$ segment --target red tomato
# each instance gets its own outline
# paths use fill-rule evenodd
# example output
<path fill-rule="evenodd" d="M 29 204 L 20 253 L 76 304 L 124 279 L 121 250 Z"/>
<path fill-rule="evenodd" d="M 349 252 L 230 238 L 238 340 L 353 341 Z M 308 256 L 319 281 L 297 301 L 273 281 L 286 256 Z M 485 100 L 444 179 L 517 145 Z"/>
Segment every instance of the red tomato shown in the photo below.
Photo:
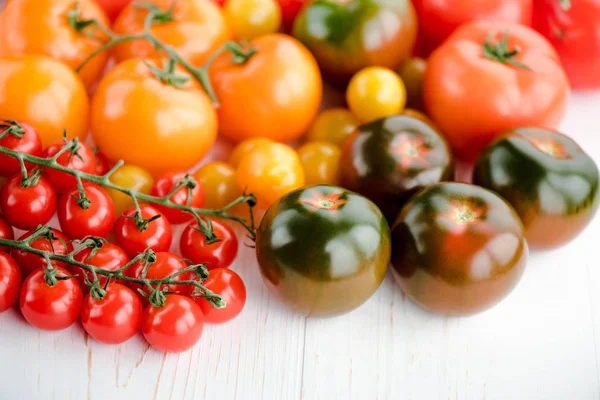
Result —
<path fill-rule="evenodd" d="M 13 306 L 18 298 L 21 281 L 21 273 L 14 259 L 4 252 L 0 250 L 0 314 Z"/>
<path fill-rule="evenodd" d="M 60 165 L 87 173 L 92 174 L 96 171 L 96 163 L 93 151 L 90 147 L 85 144 L 80 142 L 80 148 L 76 153 L 80 156 L 73 155 L 68 151 L 62 154 L 57 161 Z M 46 177 L 55 188 L 57 192 L 62 193 L 77 185 L 76 177 L 63 172 L 49 168 L 44 168 L 44 173 Z M 42 153 L 42 157 L 51 158 L 56 154 L 64 147 L 65 143 L 61 140 L 46 148 Z"/>
<path fill-rule="evenodd" d="M 200 184 L 194 179 L 195 185 L 191 192 L 191 199 L 188 204 L 189 188 L 183 187 L 173 194 L 169 199 L 173 202 L 180 205 L 188 205 L 192 207 L 201 208 L 204 204 L 205 193 Z M 164 197 L 168 195 L 174 187 L 181 183 L 186 176 L 186 172 L 176 172 L 174 173 L 168 173 L 161 176 L 157 179 L 151 191 L 151 195 L 159 197 Z M 172 223 L 175 224 L 187 222 L 193 218 L 192 215 L 183 211 L 159 205 L 155 205 L 156 209 Z"/>
<path fill-rule="evenodd" d="M 149 265 L 146 274 L 146 279 L 161 279 L 180 271 L 189 266 L 182 258 L 174 254 L 167 252 L 156 252 L 156 262 Z M 168 291 L 184 295 L 191 295 L 194 287 L 190 285 L 174 285 L 168 285 Z M 135 278 L 142 278 L 142 273 L 144 266 L 144 262 L 138 262 L 125 271 L 126 275 Z M 172 279 L 179 281 L 192 280 L 194 276 L 192 272 L 186 272 Z M 136 289 L 142 287 L 136 284 L 132 284 L 132 288 Z M 148 288 L 144 287 L 145 293 L 149 293 Z M 163 285 L 161 289 L 165 287 Z"/>
<path fill-rule="evenodd" d="M 229 269 L 219 268 L 211 271 L 209 276 L 203 283 L 204 286 L 217 294 L 221 295 L 226 304 L 226 308 L 217 309 L 207 300 L 203 298 L 196 298 L 195 300 L 202 309 L 206 322 L 217 324 L 223 323 L 231 320 L 238 316 L 244 307 L 246 302 L 246 289 L 243 281 L 238 274 Z"/>
<path fill-rule="evenodd" d="M 88 236 L 106 237 L 112 230 L 115 219 L 115 209 L 111 198 L 103 188 L 95 184 L 87 183 L 84 186 L 84 192 L 86 197 L 89 201 L 87 209 L 82 208 L 78 203 L 79 193 L 77 188 L 73 188 L 68 192 L 64 193 L 59 200 L 57 213 L 61 229 L 71 238 L 76 239 L 81 239 Z"/>
<path fill-rule="evenodd" d="M 163 352 L 183 352 L 193 347 L 201 337 L 204 325 L 204 317 L 201 308 L 191 299 L 187 297 L 179 295 L 167 295 L 165 303 L 163 307 L 148 306 L 143 313 L 142 322 L 142 332 L 145 338 L 152 347 Z"/>
<path fill-rule="evenodd" d="M 91 265 L 107 271 L 114 271 L 119 269 L 126 265 L 131 260 L 125 251 L 118 246 L 110 243 L 104 243 L 101 248 L 98 249 L 96 253 L 92 255 L 92 248 L 87 248 L 77 253 L 74 257 L 77 261 Z M 90 280 L 93 280 L 93 276 L 91 272 L 75 267 L 70 267 L 71 271 L 75 274 L 77 274 L 77 278 L 83 290 L 87 292 L 89 289 L 85 282 L 84 274 L 87 275 Z M 102 276 L 98 276 L 100 286 L 103 287 L 106 283 L 107 278 Z"/>
<path fill-rule="evenodd" d="M 89 292 L 83 302 L 81 313 L 81 322 L 86 332 L 93 338 L 98 341 L 109 344 L 117 344 L 122 343 L 134 336 L 141 326 L 142 313 L 143 311 L 141 302 L 137 295 L 129 288 L 118 283 L 110 283 L 106 289 L 106 293 L 103 299 L 94 299 Z"/>
<path fill-rule="evenodd" d="M 94 155 L 95 155 L 96 168 L 95 169 L 95 175 L 101 176 L 105 175 L 109 171 L 112 166 L 112 165 L 108 159 L 102 152 L 98 151 L 96 151 Z"/>
<path fill-rule="evenodd" d="M 307 0 L 277 0 L 281 8 L 282 24 L 286 30 L 290 31 L 298 14 Z"/>
<path fill-rule="evenodd" d="M 14 231 L 12 227 L 3 216 L 0 215 L 0 238 L 11 240 L 14 240 Z M 7 253 L 10 253 L 10 249 L 2 246 L 0 246 L 0 251 L 3 251 Z"/>
<path fill-rule="evenodd" d="M 218 268 L 227 268 L 232 264 L 236 257 L 238 250 L 238 241 L 234 231 L 228 226 L 216 220 L 212 220 L 213 228 L 216 235 L 221 241 L 210 244 L 206 244 L 206 238 L 204 234 L 198 230 L 198 226 L 197 222 L 190 223 L 183 231 L 180 241 L 180 248 L 182 256 L 190 260 L 195 264 L 208 263 L 206 267 L 210 270 Z"/>
<path fill-rule="evenodd" d="M 9 149 L 23 153 L 36 156 L 40 156 L 42 152 L 42 145 L 41 140 L 36 130 L 28 124 L 20 122 L 19 124 L 23 132 L 20 138 L 12 134 L 7 134 L 4 138 L 0 139 L 0 146 Z M 21 171 L 18 160 L 9 156 L 4 154 L 0 154 L 0 176 L 8 177 Z M 0 136 L 7 128 L 7 124 L 0 124 Z M 26 167 L 30 167 L 30 163 L 26 163 Z"/>
<path fill-rule="evenodd" d="M 77 319 L 81 308 L 82 298 L 82 292 L 78 282 L 74 279 L 60 280 L 53 286 L 48 285 L 45 279 L 45 273 L 43 269 L 37 269 L 26 278 L 21 288 L 20 297 L 20 305 L 21 311 L 26 320 L 32 325 L 43 330 L 61 330 L 66 328 L 73 324 Z M 63 269 L 59 269 L 58 276 L 65 276 L 69 274 Z"/>
<path fill-rule="evenodd" d="M 95 0 L 105 11 L 110 20 L 114 21 L 124 7 L 129 4 L 133 0 Z"/>
<path fill-rule="evenodd" d="M 52 252 L 56 254 L 63 255 L 70 253 L 73 249 L 72 245 L 67 237 L 60 230 L 54 229 L 52 232 L 53 238 L 51 242 L 46 238 L 44 237 L 37 238 L 30 244 L 33 248 L 45 251 Z M 34 270 L 47 266 L 45 259 L 31 253 L 14 249 L 11 254 L 19 266 L 23 276 L 27 276 Z M 53 261 L 53 265 L 66 269 L 68 269 L 67 265 L 61 262 L 57 262 Z M 29 231 L 21 236 L 18 240 L 23 240 L 30 236 L 35 231 Z"/>
<path fill-rule="evenodd" d="M 27 187 L 21 187 L 22 175 L 18 173 L 4 183 L 0 192 L 0 206 L 5 217 L 9 223 L 19 229 L 26 230 L 33 229 L 42 224 L 46 224 L 51 218 L 55 212 L 57 203 L 55 190 L 45 178 L 40 177 L 39 181 L 35 186 Z"/>
<path fill-rule="evenodd" d="M 172 231 L 169 223 L 163 216 L 147 223 L 146 227 L 137 228 L 135 221 L 130 218 L 136 215 L 136 207 L 132 207 L 124 213 L 117 221 L 115 227 L 115 235 L 118 243 L 132 258 L 150 248 L 157 252 L 168 251 L 170 247 L 172 239 Z M 160 214 L 158 210 L 149 205 L 140 205 L 141 216 L 145 221 Z"/>

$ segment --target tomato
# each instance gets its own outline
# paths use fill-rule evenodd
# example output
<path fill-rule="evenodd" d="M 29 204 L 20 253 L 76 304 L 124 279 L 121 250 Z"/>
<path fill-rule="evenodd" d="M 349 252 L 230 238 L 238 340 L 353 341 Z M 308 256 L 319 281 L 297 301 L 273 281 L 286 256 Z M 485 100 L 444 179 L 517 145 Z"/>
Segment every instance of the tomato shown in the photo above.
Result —
<path fill-rule="evenodd" d="M 22 175 L 18 172 L 4 184 L 0 190 L 0 207 L 2 211 L 9 223 L 19 229 L 26 230 L 35 228 L 39 225 L 46 224 L 52 217 L 56 209 L 57 203 L 56 194 L 54 189 L 47 180 L 41 177 L 36 185 L 29 187 L 22 187 Z"/>
<path fill-rule="evenodd" d="M 307 3 L 307 0 L 278 0 L 281 10 L 281 14 L 282 24 L 286 31 L 291 31 L 296 18 L 305 3 Z"/>
<path fill-rule="evenodd" d="M 208 300 L 201 298 L 195 298 L 196 302 L 201 308 L 205 318 L 205 322 L 209 323 L 218 324 L 227 322 L 233 319 L 239 315 L 244 307 L 246 302 L 246 288 L 243 281 L 238 274 L 229 269 L 223 268 L 218 268 L 211 271 L 209 277 L 202 283 L 205 287 L 215 293 L 220 294 L 226 304 L 225 308 L 216 309 Z"/>
<path fill-rule="evenodd" d="M 18 298 L 21 281 L 21 273 L 16 263 L 13 258 L 3 251 L 0 251 L 0 314 L 13 306 Z"/>
<path fill-rule="evenodd" d="M 159 81 L 143 60 L 134 59 L 119 64 L 108 73 L 100 83 L 92 99 L 91 130 L 95 142 L 110 160 L 124 160 L 126 164 L 136 165 L 154 174 L 159 174 L 174 170 L 186 170 L 198 162 L 210 149 L 216 138 L 217 132 L 217 117 L 209 98 L 193 81 L 188 81 L 185 88 L 178 88 Z M 175 72 L 179 76 L 190 76 L 183 72 Z M 208 4 L 206 0 L 198 0 Z"/>
<path fill-rule="evenodd" d="M 315 60 L 308 50 L 293 38 L 280 34 L 272 34 L 259 37 L 249 42 L 243 49 L 256 49 L 256 53 L 243 63 L 237 65 L 230 54 L 226 53 L 217 58 L 209 70 L 214 89 L 220 104 L 218 110 L 220 134 L 229 139 L 236 142 L 255 137 L 265 137 L 273 140 L 285 142 L 297 139 L 308 129 L 318 110 L 322 99 L 322 80 Z"/>
<path fill-rule="evenodd" d="M 95 174 L 96 164 L 94 153 L 91 148 L 84 143 L 79 142 L 79 150 L 74 153 L 67 151 L 60 155 L 57 160 L 58 164 L 63 166 L 90 174 Z M 48 167 L 44 167 L 44 175 L 54 187 L 58 193 L 63 193 L 77 186 L 77 181 L 74 176 Z M 57 154 L 65 145 L 64 141 L 60 140 L 43 150 L 42 157 L 51 158 Z"/>
<path fill-rule="evenodd" d="M 203 188 L 194 178 L 190 178 L 192 181 L 193 188 L 185 186 L 176 191 L 169 199 L 175 204 L 184 205 L 197 208 L 202 208 L 204 204 L 205 193 Z M 158 197 L 165 197 L 187 177 L 186 172 L 172 172 L 163 175 L 158 178 L 154 184 L 151 191 L 151 195 Z M 163 206 L 157 204 L 155 207 L 162 215 L 168 219 L 170 223 L 177 224 L 187 222 L 193 219 L 193 215 L 183 211 Z"/>
<path fill-rule="evenodd" d="M 47 237 L 41 237 L 34 240 L 30 243 L 31 247 L 36 249 L 61 255 L 66 255 L 73 251 L 73 247 L 69 239 L 64 233 L 57 229 L 53 229 L 51 242 Z M 15 260 L 19 266 L 23 276 L 28 276 L 32 271 L 47 267 L 47 263 L 44 258 L 25 251 L 13 249 L 11 255 Z M 62 262 L 52 261 L 53 265 L 65 270 L 69 269 L 68 265 Z M 32 235 L 34 231 L 28 231 L 17 239 L 21 241 Z"/>
<path fill-rule="evenodd" d="M 45 273 L 43 269 L 38 269 L 33 272 L 24 280 L 20 293 L 20 309 L 25 319 L 32 325 L 40 329 L 52 331 L 65 329 L 73 324 L 79 316 L 82 302 L 82 292 L 76 279 L 72 279 L 60 280 L 52 286 L 47 283 L 45 277 Z M 68 275 L 67 271 L 59 268 L 58 277 L 64 277 Z"/>
<path fill-rule="evenodd" d="M 167 12 L 173 5 L 172 18 L 169 22 L 160 22 L 153 25 L 149 31 L 162 42 L 168 45 L 187 61 L 197 67 L 201 67 L 212 53 L 227 41 L 231 39 L 231 33 L 218 7 L 210 1 L 202 0 L 179 0 L 175 2 L 171 0 L 150 0 L 145 3 L 155 5 Z M 138 7 L 134 2 L 126 6 L 116 20 L 113 26 L 113 31 L 118 34 L 123 35 L 142 33 L 145 19 L 149 12 L 147 8 Z M 123 43 L 113 48 L 112 53 L 118 61 L 135 58 L 151 58 L 158 59 L 159 55 L 149 41 L 138 40 Z"/>
<path fill-rule="evenodd" d="M 221 209 L 238 198 L 242 193 L 237 186 L 235 169 L 229 164 L 222 162 L 211 162 L 201 167 L 195 174 L 195 178 L 205 191 L 205 200 L 204 207 L 211 209 Z"/>
<path fill-rule="evenodd" d="M 417 20 L 415 10 L 409 0 L 399 0 L 392 2 L 385 0 L 315 0 L 302 9 L 295 22 L 293 32 L 295 37 L 305 44 L 316 57 L 325 75 L 337 81 L 346 82 L 361 69 L 371 66 L 381 66 L 396 70 L 411 54 L 417 36 Z"/>
<path fill-rule="evenodd" d="M 228 226 L 216 220 L 212 220 L 213 229 L 216 236 L 221 241 L 207 245 L 205 235 L 199 231 L 198 224 L 195 222 L 190 223 L 184 230 L 181 236 L 180 243 L 180 249 L 183 257 L 190 260 L 193 264 L 207 263 L 206 268 L 210 270 L 229 267 L 236 258 L 238 250 L 238 241 L 234 231 Z"/>
<path fill-rule="evenodd" d="M 160 279 L 165 278 L 188 267 L 188 263 L 178 256 L 172 253 L 166 252 L 156 252 L 156 262 L 149 265 L 146 271 L 146 279 Z M 195 288 L 190 285 L 176 284 L 166 285 L 169 292 L 190 296 Z M 146 265 L 142 262 L 138 262 L 125 271 L 127 276 L 138 278 L 142 278 L 143 269 Z M 194 276 L 193 272 L 186 272 L 172 279 L 179 281 L 192 280 Z M 131 287 L 136 289 L 138 288 L 142 289 L 149 294 L 149 288 L 133 283 L 132 282 Z M 164 284 L 161 289 L 165 288 Z"/>
<path fill-rule="evenodd" d="M 89 103 L 85 87 L 75 73 L 62 63 L 44 56 L 28 55 L 30 56 L 13 56 L 0 58 L 0 94 L 0 115 L 5 119 L 25 121 L 36 129 L 42 141 L 42 146 L 47 146 L 62 138 L 65 129 L 69 138 L 78 137 L 84 139 L 88 134 L 88 123 Z"/>
<path fill-rule="evenodd" d="M 96 299 L 92 297 L 91 293 L 87 294 L 83 302 L 81 313 L 81 322 L 86 332 L 94 339 L 103 343 L 112 344 L 118 344 L 126 341 L 135 335 L 140 328 L 142 317 L 142 304 L 138 296 L 130 289 L 118 283 L 112 283 L 107 286 L 105 296 L 101 299 Z"/>
<path fill-rule="evenodd" d="M 285 194 L 304 185 L 305 181 L 304 174 L 301 162 L 295 150 L 286 145 L 278 143 L 272 143 L 257 147 L 242 158 L 236 172 L 236 180 L 240 189 L 256 195 L 258 207 L 265 209 Z"/>
<path fill-rule="evenodd" d="M 0 140 L 0 146 L 8 149 L 35 156 L 40 156 L 42 152 L 42 146 L 40 137 L 32 126 L 22 122 L 18 122 L 17 129 L 22 131 L 19 133 L 20 137 L 10 133 Z M 4 154 L 0 154 L 0 176 L 8 177 L 20 172 L 21 170 L 19 161 L 16 159 Z M 0 123 L 0 135 L 10 128 L 12 124 L 10 121 L 4 121 L 4 123 Z M 26 166 L 30 169 L 32 164 L 26 162 Z"/>
<path fill-rule="evenodd" d="M 405 85 L 407 98 L 406 105 L 413 108 L 420 109 L 424 108 L 422 92 L 423 83 L 427 65 L 427 61 L 421 58 L 413 57 L 406 62 L 405 62 L 398 72 L 402 80 Z"/>
<path fill-rule="evenodd" d="M 103 243 L 101 247 L 96 250 L 90 248 L 86 248 L 76 253 L 74 259 L 79 262 L 94 266 L 103 270 L 110 271 L 115 271 L 125 266 L 131 260 L 126 252 L 118 246 L 111 243 Z M 77 278 L 82 288 L 85 292 L 89 291 L 88 287 L 85 280 L 84 275 L 87 275 L 90 281 L 93 281 L 93 274 L 75 266 L 70 268 Z M 97 275 L 99 279 L 99 286 L 104 287 L 107 280 L 106 276 Z"/>
<path fill-rule="evenodd" d="M 599 171 L 594 161 L 571 139 L 557 132 L 538 128 L 520 128 L 503 133 L 478 157 L 473 176 L 473 182 L 499 194 L 514 206 L 524 225 L 528 243 L 534 248 L 554 248 L 565 244 L 574 239 L 590 223 L 598 208 Z"/>
<path fill-rule="evenodd" d="M 8 222 L 1 214 L 0 216 L 0 238 L 10 240 L 14 240 L 14 232 L 13 228 Z M 2 246 L 0 246 L 0 251 L 8 253 L 10 253 L 10 249 Z"/>
<path fill-rule="evenodd" d="M 247 155 L 251 151 L 260 146 L 273 143 L 270 139 L 260 137 L 254 138 L 246 139 L 238 143 L 233 149 L 229 157 L 228 162 L 235 170 L 239 166 L 241 159 Z"/>
<path fill-rule="evenodd" d="M 306 141 L 323 141 L 330 142 L 336 145 L 341 146 L 349 135 L 354 132 L 359 123 L 351 112 L 344 108 L 331 108 L 323 111 L 318 114 L 314 122 L 306 136 Z"/>
<path fill-rule="evenodd" d="M 400 115 L 378 120 L 360 127 L 345 143 L 340 162 L 340 179 L 342 186 L 366 196 L 378 205 L 389 221 L 393 221 L 406 201 L 420 189 L 442 181 L 452 180 L 454 176 L 454 165 L 449 146 L 440 134 L 424 122 L 409 116 Z"/>
<path fill-rule="evenodd" d="M 139 167 L 132 165 L 123 165 L 112 174 L 109 179 L 114 184 L 126 189 L 130 189 L 143 194 L 149 194 L 154 183 L 153 177 L 145 170 Z M 116 215 L 119 216 L 133 205 L 133 202 L 130 196 L 111 188 L 106 188 L 107 192 L 112 198 L 115 209 Z"/>
<path fill-rule="evenodd" d="M 459 29 L 429 58 L 424 84 L 424 98 L 428 114 L 439 127 L 449 141 L 456 155 L 464 160 L 473 160 L 486 145 L 500 132 L 520 126 L 538 126 L 553 129 L 559 125 L 566 110 L 569 92 L 568 82 L 554 49 L 542 36 L 529 28 L 518 25 L 483 21 L 467 24 Z"/>
<path fill-rule="evenodd" d="M 282 198 L 267 211 L 257 231 L 256 250 L 261 273 L 266 286 L 273 295 L 297 312 L 310 316 L 329 316 L 342 314 L 357 308 L 373 295 L 385 277 L 390 259 L 390 236 L 388 224 L 378 208 L 370 201 L 362 196 L 338 187 L 322 185 L 309 187 L 292 192 Z"/>
<path fill-rule="evenodd" d="M 106 14 L 111 21 L 114 21 L 125 6 L 126 6 L 133 0 L 95 0 L 104 10 Z"/>
<path fill-rule="evenodd" d="M 149 248 L 157 252 L 166 251 L 170 248 L 172 237 L 172 232 L 170 224 L 163 216 L 151 221 L 147 220 L 161 214 L 157 209 L 149 205 L 140 205 L 141 216 L 146 222 L 144 226 L 138 227 L 132 218 L 136 215 L 136 208 L 132 207 L 121 215 L 117 220 L 114 231 L 118 243 L 132 258 Z"/>
<path fill-rule="evenodd" d="M 102 152 L 95 150 L 94 149 L 95 163 L 96 161 L 95 175 L 99 176 L 103 176 L 107 173 L 108 173 L 112 166 L 112 164 Z"/>
<path fill-rule="evenodd" d="M 493 306 L 509 294 L 519 281 L 524 271 L 528 254 L 528 249 L 522 224 L 513 208 L 499 196 L 481 187 L 460 183 L 442 183 L 422 190 L 409 201 L 398 217 L 392 229 L 392 272 L 403 292 L 419 305 L 433 312 L 462 315 L 480 312 Z"/>
<path fill-rule="evenodd" d="M 281 9 L 276 0 L 225 0 L 223 7 L 223 14 L 231 29 L 235 40 L 246 40 L 255 38 L 263 35 L 277 32 L 281 24 Z"/>
<path fill-rule="evenodd" d="M 61 229 L 72 239 L 82 239 L 87 236 L 105 237 L 111 232 L 114 225 L 115 217 L 114 206 L 110 197 L 102 187 L 87 182 L 84 186 L 84 192 L 86 197 L 89 201 L 89 207 L 85 208 L 78 204 L 79 194 L 77 187 L 71 190 L 71 191 L 63 194 L 59 201 L 57 211 L 59 221 Z"/>
<path fill-rule="evenodd" d="M 190 298 L 178 295 L 167 295 L 165 303 L 163 307 L 158 307 L 151 305 L 147 307 L 144 311 L 142 319 L 142 332 L 145 338 L 152 347 L 159 351 L 179 353 L 187 350 L 193 347 L 199 340 L 202 334 L 204 323 L 204 318 L 201 308 Z"/>
<path fill-rule="evenodd" d="M 339 148 L 333 144 L 325 142 L 309 142 L 298 149 L 298 154 L 302 163 L 304 172 L 306 185 L 327 184 L 336 185 L 338 181 L 338 166 L 341 154 Z"/>

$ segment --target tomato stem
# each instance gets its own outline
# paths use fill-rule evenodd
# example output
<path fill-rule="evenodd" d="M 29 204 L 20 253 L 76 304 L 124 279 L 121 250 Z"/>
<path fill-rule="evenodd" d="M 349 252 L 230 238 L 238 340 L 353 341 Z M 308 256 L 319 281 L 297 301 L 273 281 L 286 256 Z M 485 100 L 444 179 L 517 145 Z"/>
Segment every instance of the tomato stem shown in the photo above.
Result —
<path fill-rule="evenodd" d="M 519 68 L 525 69 L 531 71 L 531 68 L 515 59 L 516 56 L 520 53 L 520 49 L 516 47 L 513 49 L 509 49 L 508 42 L 509 30 L 506 30 L 499 42 L 494 42 L 493 39 L 497 32 L 491 32 L 488 36 L 483 45 L 483 55 L 485 58 L 505 64 L 509 64 Z"/>

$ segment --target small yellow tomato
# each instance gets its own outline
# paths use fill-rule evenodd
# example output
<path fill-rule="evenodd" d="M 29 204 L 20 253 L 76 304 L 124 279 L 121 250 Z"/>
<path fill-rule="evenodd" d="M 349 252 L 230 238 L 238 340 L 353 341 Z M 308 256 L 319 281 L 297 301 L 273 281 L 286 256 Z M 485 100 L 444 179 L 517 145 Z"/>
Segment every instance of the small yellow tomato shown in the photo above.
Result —
<path fill-rule="evenodd" d="M 144 194 L 149 194 L 154 183 L 154 180 L 151 174 L 142 168 L 132 165 L 123 165 L 110 176 L 110 181 L 116 185 L 120 186 L 127 189 L 131 189 Z M 130 196 L 111 188 L 106 188 L 113 201 L 115 208 L 115 214 L 117 218 L 125 211 L 129 208 L 133 206 L 133 202 Z"/>
<path fill-rule="evenodd" d="M 310 142 L 315 141 L 326 141 L 341 146 L 345 140 L 357 127 L 359 123 L 354 116 L 348 109 L 342 108 L 332 108 L 323 111 L 318 114 L 312 126 L 306 136 L 306 141 Z"/>
<path fill-rule="evenodd" d="M 237 144 L 229 156 L 228 162 L 235 170 L 239 164 L 241 159 L 253 149 L 264 144 L 269 144 L 274 142 L 266 138 L 251 138 L 243 141 Z"/>
<path fill-rule="evenodd" d="M 360 122 L 364 123 L 388 116 L 398 114 L 403 110 L 406 100 L 406 90 L 404 84 L 398 75 L 390 69 L 382 67 L 367 67 L 357 73 L 351 80 L 347 89 L 346 96 L 349 107 L 353 114 Z"/>
<path fill-rule="evenodd" d="M 224 162 L 210 162 L 199 169 L 195 175 L 196 180 L 201 184 L 205 194 L 205 200 L 204 207 L 210 209 L 221 209 L 232 202 L 237 198 L 242 195 L 242 191 L 237 187 L 235 169 L 230 165 Z"/>
<path fill-rule="evenodd" d="M 274 0 L 226 0 L 223 7 L 223 13 L 228 24 L 231 29 L 236 40 L 249 40 L 266 34 L 278 32 L 281 24 L 281 9 L 278 3 Z"/>
<path fill-rule="evenodd" d="M 306 185 L 312 185 L 323 184 L 338 185 L 338 168 L 341 152 L 337 146 L 331 143 L 325 142 L 311 142 L 304 145 L 298 150 L 298 154 L 303 165 Z"/>

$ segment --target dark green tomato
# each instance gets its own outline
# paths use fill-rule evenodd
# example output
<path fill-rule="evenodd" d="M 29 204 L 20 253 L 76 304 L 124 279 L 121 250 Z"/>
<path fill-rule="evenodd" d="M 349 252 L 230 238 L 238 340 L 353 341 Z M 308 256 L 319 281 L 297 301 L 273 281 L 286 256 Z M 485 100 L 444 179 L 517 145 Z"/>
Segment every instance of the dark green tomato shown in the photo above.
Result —
<path fill-rule="evenodd" d="M 537 128 L 521 128 L 504 133 L 483 151 L 476 162 L 473 179 L 475 183 L 495 191 L 510 202 L 518 213 L 525 227 L 528 242 L 532 248 L 554 248 L 565 244 L 573 239 L 588 225 L 598 208 L 599 171 L 595 163 L 573 140 L 558 132 Z"/>
<path fill-rule="evenodd" d="M 364 197 L 335 186 L 317 185 L 291 192 L 271 206 L 263 218 L 257 233 L 256 250 L 260 268 L 265 284 L 274 295 L 297 312 L 310 316 L 331 316 L 346 313 L 358 307 L 373 295 L 384 279 L 390 261 L 390 231 L 387 223 L 377 206 Z"/>
<path fill-rule="evenodd" d="M 348 138 L 344 144 L 339 168 L 340 180 L 342 186 L 366 196 L 377 204 L 389 221 L 393 221 L 406 201 L 419 190 L 430 185 L 454 179 L 454 165 L 449 145 L 432 126 L 423 121 L 408 115 L 399 115 L 385 118 L 360 126 L 357 131 Z"/>
<path fill-rule="evenodd" d="M 392 228 L 392 264 L 394 276 L 402 289 L 414 302 L 431 311 L 445 314 L 468 315 L 490 308 L 510 293 L 522 276 L 528 255 L 528 248 L 523 227 L 514 209 L 504 200 L 494 193 L 478 186 L 459 183 L 441 183 L 420 191 L 406 205 Z"/>
<path fill-rule="evenodd" d="M 416 40 L 417 28 L 417 19 L 415 11 L 410 0 L 315 0 L 302 9 L 295 22 L 293 32 L 295 37 L 305 44 L 315 56 L 324 74 L 339 82 L 346 82 L 358 71 L 368 66 L 383 66 L 396 70 L 409 58 Z"/>

